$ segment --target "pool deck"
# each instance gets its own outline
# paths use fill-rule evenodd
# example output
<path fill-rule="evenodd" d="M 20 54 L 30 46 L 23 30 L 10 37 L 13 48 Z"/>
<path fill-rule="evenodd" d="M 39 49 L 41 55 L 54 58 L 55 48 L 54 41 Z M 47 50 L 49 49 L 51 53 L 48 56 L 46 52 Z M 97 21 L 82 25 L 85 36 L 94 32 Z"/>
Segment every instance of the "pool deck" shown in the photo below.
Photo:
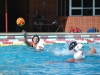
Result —
<path fill-rule="evenodd" d="M 99 31 L 98 33 L 72 33 L 60 32 L 27 32 L 28 34 L 26 35 L 33 35 L 37 34 L 41 36 L 42 35 L 100 35 Z M 6 35 L 4 36 L 11 36 L 9 35 L 15 36 L 19 35 L 22 36 L 24 34 L 22 32 L 18 32 L 14 33 L 16 32 L 12 33 L 14 32 L 11 32 L 7 33 L 0 33 L 0 36 L 4 35 L 2 36 Z"/>

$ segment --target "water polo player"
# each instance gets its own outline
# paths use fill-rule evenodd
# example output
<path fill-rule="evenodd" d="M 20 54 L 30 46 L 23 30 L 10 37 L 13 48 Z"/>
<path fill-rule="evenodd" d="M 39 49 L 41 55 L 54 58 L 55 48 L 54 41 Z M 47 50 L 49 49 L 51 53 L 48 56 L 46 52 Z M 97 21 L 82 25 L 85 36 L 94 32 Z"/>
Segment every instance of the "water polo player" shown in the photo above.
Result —
<path fill-rule="evenodd" d="M 84 48 L 82 44 L 78 44 L 77 42 L 71 42 L 69 46 L 69 50 L 73 50 L 74 52 L 74 58 L 72 58 L 65 61 L 68 62 L 72 62 L 79 61 L 83 60 L 85 56 L 84 56 L 83 52 L 83 48 Z"/>
<path fill-rule="evenodd" d="M 29 42 L 27 39 L 27 33 L 24 31 L 23 30 L 24 36 L 24 41 L 27 46 L 32 47 L 36 49 L 36 51 L 40 51 L 43 50 L 44 46 L 41 42 L 40 44 L 40 39 L 38 35 L 34 35 L 32 38 L 32 42 Z"/>

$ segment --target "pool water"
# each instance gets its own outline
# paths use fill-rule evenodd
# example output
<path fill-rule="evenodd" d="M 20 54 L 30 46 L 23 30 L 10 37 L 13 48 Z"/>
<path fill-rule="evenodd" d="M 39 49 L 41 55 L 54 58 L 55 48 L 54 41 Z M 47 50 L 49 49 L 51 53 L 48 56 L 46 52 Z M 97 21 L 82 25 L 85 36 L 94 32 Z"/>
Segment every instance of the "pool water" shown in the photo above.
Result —
<path fill-rule="evenodd" d="M 83 60 L 85 61 L 72 63 L 64 62 L 69 58 L 73 58 L 73 55 L 69 53 L 68 48 L 69 44 L 67 43 L 65 44 L 57 44 L 45 45 L 45 46 L 44 50 L 40 52 L 36 52 L 33 48 L 30 48 L 26 46 L 5 46 L 0 47 L 0 75 L 100 75 L 100 59 L 99 52 L 100 46 L 99 46 L 100 44 L 84 44 L 84 49 L 87 50 L 88 50 L 90 45 L 94 46 L 98 51 L 98 54 L 93 56 L 92 56 L 88 54 L 87 54 L 85 59 Z"/>

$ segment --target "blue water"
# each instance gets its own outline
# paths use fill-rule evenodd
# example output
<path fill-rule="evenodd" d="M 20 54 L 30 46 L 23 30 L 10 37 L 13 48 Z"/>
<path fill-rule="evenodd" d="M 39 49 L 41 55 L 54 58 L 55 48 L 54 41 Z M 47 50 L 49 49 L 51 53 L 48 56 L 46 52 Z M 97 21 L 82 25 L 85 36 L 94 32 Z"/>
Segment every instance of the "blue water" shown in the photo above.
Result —
<path fill-rule="evenodd" d="M 72 63 L 64 62 L 69 58 L 73 58 L 73 55 L 69 53 L 68 49 L 68 45 L 70 44 L 65 43 L 67 44 L 57 44 L 49 45 L 45 45 L 44 51 L 38 52 L 37 52 L 32 48 L 30 48 L 26 46 L 8 46 L 0 47 L 0 75 L 100 75 L 100 55 L 99 57 L 100 44 L 86 44 L 84 45 L 84 49 L 87 51 L 89 48 L 89 46 L 93 46 L 98 50 L 98 54 L 93 56 L 92 56 L 88 54 L 87 54 L 85 59 L 83 60 L 85 61 Z M 53 53 L 54 52 L 56 53 Z"/>

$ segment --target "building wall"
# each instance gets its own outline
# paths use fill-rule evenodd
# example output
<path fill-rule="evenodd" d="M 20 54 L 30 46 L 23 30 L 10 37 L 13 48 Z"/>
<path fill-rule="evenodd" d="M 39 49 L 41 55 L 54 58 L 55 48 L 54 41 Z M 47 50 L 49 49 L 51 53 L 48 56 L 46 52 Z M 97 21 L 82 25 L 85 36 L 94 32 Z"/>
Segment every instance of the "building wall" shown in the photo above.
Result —
<path fill-rule="evenodd" d="M 100 32 L 100 16 L 75 16 L 77 17 L 74 16 L 72 17 L 67 17 L 66 23 L 65 32 L 69 32 L 71 26 L 72 27 L 77 27 L 81 29 L 83 33 L 84 32 L 88 32 L 86 31 L 91 27 L 97 27 L 99 30 Z"/>
<path fill-rule="evenodd" d="M 39 9 L 40 13 L 43 15 L 44 15 L 45 18 L 51 19 L 51 23 L 50 21 L 51 24 L 53 20 L 54 22 L 55 18 L 56 18 L 59 23 L 64 19 L 66 20 L 66 22 L 64 26 L 65 28 L 65 32 L 69 32 L 71 26 L 72 27 L 77 27 L 81 29 L 83 33 L 84 32 L 87 32 L 88 28 L 93 27 L 97 27 L 99 30 L 100 32 L 100 17 L 98 16 L 71 16 L 73 17 L 67 16 L 61 17 L 57 17 L 57 0 L 29 0 L 29 25 L 32 25 L 33 24 L 32 15 L 35 9 Z M 45 1 L 45 6 L 44 4 Z"/>
<path fill-rule="evenodd" d="M 29 24 L 32 24 L 33 23 L 32 19 L 32 15 L 36 8 L 37 9 L 38 9 L 41 14 L 45 16 L 43 17 L 46 18 L 51 19 L 51 23 L 53 19 L 54 20 L 56 18 L 57 14 L 57 0 L 29 0 Z M 45 6 L 44 4 L 45 1 Z"/>

